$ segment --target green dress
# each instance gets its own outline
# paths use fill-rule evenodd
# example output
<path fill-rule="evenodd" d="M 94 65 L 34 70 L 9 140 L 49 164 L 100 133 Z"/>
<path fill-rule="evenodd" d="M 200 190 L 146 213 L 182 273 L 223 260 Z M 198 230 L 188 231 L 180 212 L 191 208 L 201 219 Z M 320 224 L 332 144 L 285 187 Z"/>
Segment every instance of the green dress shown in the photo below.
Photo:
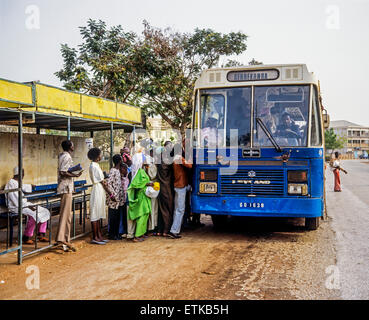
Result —
<path fill-rule="evenodd" d="M 136 221 L 136 228 L 135 237 L 139 237 L 145 234 L 147 230 L 147 224 L 149 216 L 151 212 L 151 199 L 145 195 L 146 188 L 146 184 L 150 183 L 150 179 L 145 170 L 139 169 L 136 175 L 132 181 L 127 191 L 128 198 L 129 202 L 128 215 L 128 219 Z"/>

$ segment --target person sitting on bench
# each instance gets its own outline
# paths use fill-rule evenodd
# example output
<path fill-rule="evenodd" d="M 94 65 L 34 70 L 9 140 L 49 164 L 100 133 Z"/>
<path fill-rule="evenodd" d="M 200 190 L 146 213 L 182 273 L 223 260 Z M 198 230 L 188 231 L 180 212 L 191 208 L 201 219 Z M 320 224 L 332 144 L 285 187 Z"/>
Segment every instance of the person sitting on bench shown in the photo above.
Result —
<path fill-rule="evenodd" d="M 45 208 L 40 206 L 36 206 L 31 203 L 27 201 L 27 199 L 23 198 L 23 214 L 29 217 L 27 223 L 22 240 L 26 244 L 33 244 L 33 241 L 29 238 L 33 237 L 34 231 L 36 224 L 36 212 L 37 210 L 38 237 L 39 242 L 46 242 L 49 240 L 45 237 L 47 226 L 47 222 L 50 218 L 50 212 Z M 19 202 L 18 191 L 6 193 L 6 200 L 8 209 L 10 213 L 18 213 L 18 208 Z M 18 189 L 19 176 L 18 167 L 15 167 L 13 171 L 14 177 L 5 185 L 5 190 Z M 28 184 L 23 184 L 22 187 L 23 192 L 30 193 L 32 192 L 32 186 Z M 24 169 L 22 175 L 22 180 L 24 176 Z"/>

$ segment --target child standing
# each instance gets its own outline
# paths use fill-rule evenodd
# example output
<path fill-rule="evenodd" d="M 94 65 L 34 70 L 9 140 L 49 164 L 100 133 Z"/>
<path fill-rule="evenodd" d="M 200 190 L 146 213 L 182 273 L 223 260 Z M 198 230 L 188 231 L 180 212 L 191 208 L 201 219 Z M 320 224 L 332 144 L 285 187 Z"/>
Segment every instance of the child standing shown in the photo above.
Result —
<path fill-rule="evenodd" d="M 93 148 L 88 151 L 88 158 L 92 161 L 89 168 L 89 174 L 93 185 L 90 197 L 90 219 L 91 221 L 93 234 L 92 243 L 103 245 L 109 240 L 104 240 L 101 231 L 100 224 L 101 220 L 106 218 L 106 196 L 105 191 L 109 196 L 110 198 L 114 198 L 113 194 L 110 193 L 104 180 L 104 175 L 98 163 L 102 158 L 102 153 L 100 149 L 96 148 Z"/>

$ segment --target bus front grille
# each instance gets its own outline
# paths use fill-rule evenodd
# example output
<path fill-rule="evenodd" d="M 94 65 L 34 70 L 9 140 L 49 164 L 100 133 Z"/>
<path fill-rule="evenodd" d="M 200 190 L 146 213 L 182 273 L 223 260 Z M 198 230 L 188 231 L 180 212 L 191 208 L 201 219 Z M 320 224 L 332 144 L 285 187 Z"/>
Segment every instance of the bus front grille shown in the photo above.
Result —
<path fill-rule="evenodd" d="M 243 195 L 250 196 L 248 195 L 263 196 L 284 196 L 284 174 L 283 170 L 271 170 L 249 169 L 238 169 L 236 173 L 230 174 L 233 172 L 224 170 L 221 176 L 221 195 Z"/>

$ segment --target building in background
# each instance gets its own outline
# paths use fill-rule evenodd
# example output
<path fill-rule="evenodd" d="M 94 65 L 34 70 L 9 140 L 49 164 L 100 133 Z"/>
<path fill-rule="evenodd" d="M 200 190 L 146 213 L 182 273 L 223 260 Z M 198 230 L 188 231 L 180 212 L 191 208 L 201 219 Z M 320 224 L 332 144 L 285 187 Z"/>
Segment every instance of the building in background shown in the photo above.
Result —
<path fill-rule="evenodd" d="M 150 138 L 152 138 L 155 143 L 162 144 L 166 141 L 172 141 L 177 140 L 177 132 L 169 126 L 169 124 L 161 118 L 157 117 L 155 118 L 147 118 L 147 126 L 146 130 L 148 131 Z"/>
<path fill-rule="evenodd" d="M 365 127 L 345 120 L 339 120 L 337 121 L 331 121 L 330 126 L 334 131 L 337 136 L 345 138 L 345 144 L 343 149 L 339 150 L 342 154 L 350 155 L 354 158 L 357 158 L 363 155 L 368 155 L 369 149 L 369 127 Z"/>

